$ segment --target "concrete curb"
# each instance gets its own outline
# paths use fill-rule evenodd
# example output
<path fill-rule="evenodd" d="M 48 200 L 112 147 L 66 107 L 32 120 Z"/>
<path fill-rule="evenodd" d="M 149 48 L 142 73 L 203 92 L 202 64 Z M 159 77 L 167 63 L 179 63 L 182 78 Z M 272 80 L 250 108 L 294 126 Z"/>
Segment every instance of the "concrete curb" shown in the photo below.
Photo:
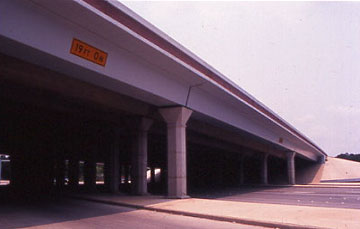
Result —
<path fill-rule="evenodd" d="M 353 188 L 360 188 L 360 184 L 341 184 L 335 185 L 337 184 L 332 185 L 328 184 L 316 184 L 302 185 L 299 184 L 295 185 L 258 185 L 253 187 L 257 187 L 280 188 L 292 187 L 309 188 L 342 188 L 346 187 Z"/>
<path fill-rule="evenodd" d="M 323 227 L 308 226 L 286 223 L 264 221 L 258 220 L 244 219 L 236 217 L 221 216 L 206 214 L 189 212 L 176 210 L 172 210 L 164 209 L 153 207 L 149 207 L 141 205 L 110 201 L 111 200 L 101 200 L 89 197 L 74 196 L 70 195 L 70 198 L 83 200 L 100 203 L 119 206 L 147 210 L 177 215 L 181 215 L 200 218 L 213 220 L 227 222 L 251 225 L 256 226 L 260 226 L 274 228 L 281 228 L 288 229 L 292 228 L 303 229 L 323 229 Z"/>

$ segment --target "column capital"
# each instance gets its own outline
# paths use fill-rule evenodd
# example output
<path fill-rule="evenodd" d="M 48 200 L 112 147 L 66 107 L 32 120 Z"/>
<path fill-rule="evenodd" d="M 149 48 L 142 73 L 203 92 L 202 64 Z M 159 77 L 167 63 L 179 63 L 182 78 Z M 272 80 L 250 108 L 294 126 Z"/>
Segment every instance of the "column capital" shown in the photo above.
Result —
<path fill-rule="evenodd" d="M 192 113 L 192 109 L 191 111 L 190 109 L 180 106 L 176 107 L 169 107 L 161 108 L 160 107 L 159 112 L 167 124 L 174 125 L 180 125 L 185 126 Z"/>

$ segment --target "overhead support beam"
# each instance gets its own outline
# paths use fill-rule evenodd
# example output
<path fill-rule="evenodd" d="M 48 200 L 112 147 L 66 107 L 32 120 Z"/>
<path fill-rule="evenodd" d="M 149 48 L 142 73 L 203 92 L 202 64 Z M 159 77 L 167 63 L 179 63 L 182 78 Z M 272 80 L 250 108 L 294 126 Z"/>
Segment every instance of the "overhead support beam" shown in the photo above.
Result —
<path fill-rule="evenodd" d="M 87 83 L 58 72 L 53 71 L 0 53 L 0 83 L 9 83 L 21 85 L 26 85 L 27 87 L 45 90 L 60 94 L 72 100 L 77 99 L 81 101 L 89 102 L 95 104 L 100 107 L 109 108 L 115 111 L 130 113 L 141 115 L 146 115 L 150 113 L 151 108 L 148 104 L 124 95 Z M 44 98 L 43 100 L 44 106 L 54 106 Z M 24 98 L 26 101 L 32 98 Z"/>
<path fill-rule="evenodd" d="M 206 147 L 210 147 L 210 148 L 223 150 L 229 152 L 238 153 L 243 151 L 243 147 L 240 146 L 235 144 L 226 142 L 222 140 L 206 136 L 202 134 L 195 133 L 194 131 L 187 131 L 187 142 L 190 144 L 200 145 Z"/>
<path fill-rule="evenodd" d="M 269 155 L 268 153 L 264 153 L 262 156 L 262 160 L 261 177 L 261 183 L 265 185 L 269 184 L 268 183 L 268 159 Z"/>
<path fill-rule="evenodd" d="M 192 111 L 184 107 L 170 107 L 168 108 L 161 108 L 159 111 L 162 116 L 167 124 L 167 142 L 168 144 L 167 155 L 168 163 L 167 161 L 168 177 L 168 198 L 187 198 L 187 192 L 186 157 L 186 124 L 192 113 Z"/>
<path fill-rule="evenodd" d="M 153 122 L 153 120 L 142 117 L 137 117 L 129 120 L 128 125 L 132 126 L 131 134 L 132 132 L 132 166 L 131 170 L 132 176 L 132 193 L 136 195 L 145 195 L 148 193 L 147 186 L 147 174 L 148 152 L 148 132 Z"/>
<path fill-rule="evenodd" d="M 222 129 L 207 123 L 191 121 L 191 126 L 190 124 L 189 130 L 202 134 L 206 136 L 214 138 L 219 139 L 230 144 L 236 144 L 240 147 L 244 147 L 255 150 L 261 152 L 267 152 L 274 156 L 281 158 L 284 158 L 284 151 L 276 149 L 264 141 L 256 140 L 250 137 L 245 134 L 242 134 L 228 130 Z"/>
<path fill-rule="evenodd" d="M 296 152 L 287 152 L 286 157 L 287 155 L 287 168 L 288 178 L 288 182 L 290 185 L 294 185 L 296 183 L 295 178 L 295 160 Z"/>

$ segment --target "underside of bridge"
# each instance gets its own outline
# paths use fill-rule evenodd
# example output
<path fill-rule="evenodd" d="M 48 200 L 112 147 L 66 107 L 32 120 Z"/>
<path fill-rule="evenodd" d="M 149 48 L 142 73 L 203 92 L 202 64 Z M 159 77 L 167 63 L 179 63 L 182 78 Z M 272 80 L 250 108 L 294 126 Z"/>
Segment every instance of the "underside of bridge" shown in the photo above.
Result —
<path fill-rule="evenodd" d="M 0 88 L 0 154 L 10 155 L 10 187 L 13 194 L 28 197 L 35 194 L 54 193 L 65 191 L 84 192 L 121 192 L 138 195 L 149 193 L 167 195 L 171 197 L 182 198 L 193 192 L 230 186 L 239 186 L 245 184 L 295 184 L 295 169 L 306 168 L 314 163 L 273 145 L 244 131 L 234 130 L 227 126 L 195 112 L 191 113 L 185 108 L 180 108 L 182 123 L 178 126 L 172 123 L 172 112 L 179 112 L 179 107 L 159 108 L 127 96 L 107 90 L 9 56 L 1 55 Z M 172 150 L 171 142 L 179 138 L 178 128 L 185 132 L 184 147 L 175 142 Z M 173 137 L 171 132 L 175 128 Z"/>

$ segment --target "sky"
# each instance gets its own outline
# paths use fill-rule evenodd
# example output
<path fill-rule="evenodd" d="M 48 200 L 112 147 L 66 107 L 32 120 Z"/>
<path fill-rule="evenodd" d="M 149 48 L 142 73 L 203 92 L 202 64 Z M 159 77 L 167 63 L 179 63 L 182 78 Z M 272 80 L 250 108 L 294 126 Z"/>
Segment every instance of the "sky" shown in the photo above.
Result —
<path fill-rule="evenodd" d="M 335 156 L 341 153 L 360 153 L 360 2 L 183 2 L 136 2 L 122 2 L 128 7 L 171 37 L 251 94 L 309 138 L 330 156 Z"/>

